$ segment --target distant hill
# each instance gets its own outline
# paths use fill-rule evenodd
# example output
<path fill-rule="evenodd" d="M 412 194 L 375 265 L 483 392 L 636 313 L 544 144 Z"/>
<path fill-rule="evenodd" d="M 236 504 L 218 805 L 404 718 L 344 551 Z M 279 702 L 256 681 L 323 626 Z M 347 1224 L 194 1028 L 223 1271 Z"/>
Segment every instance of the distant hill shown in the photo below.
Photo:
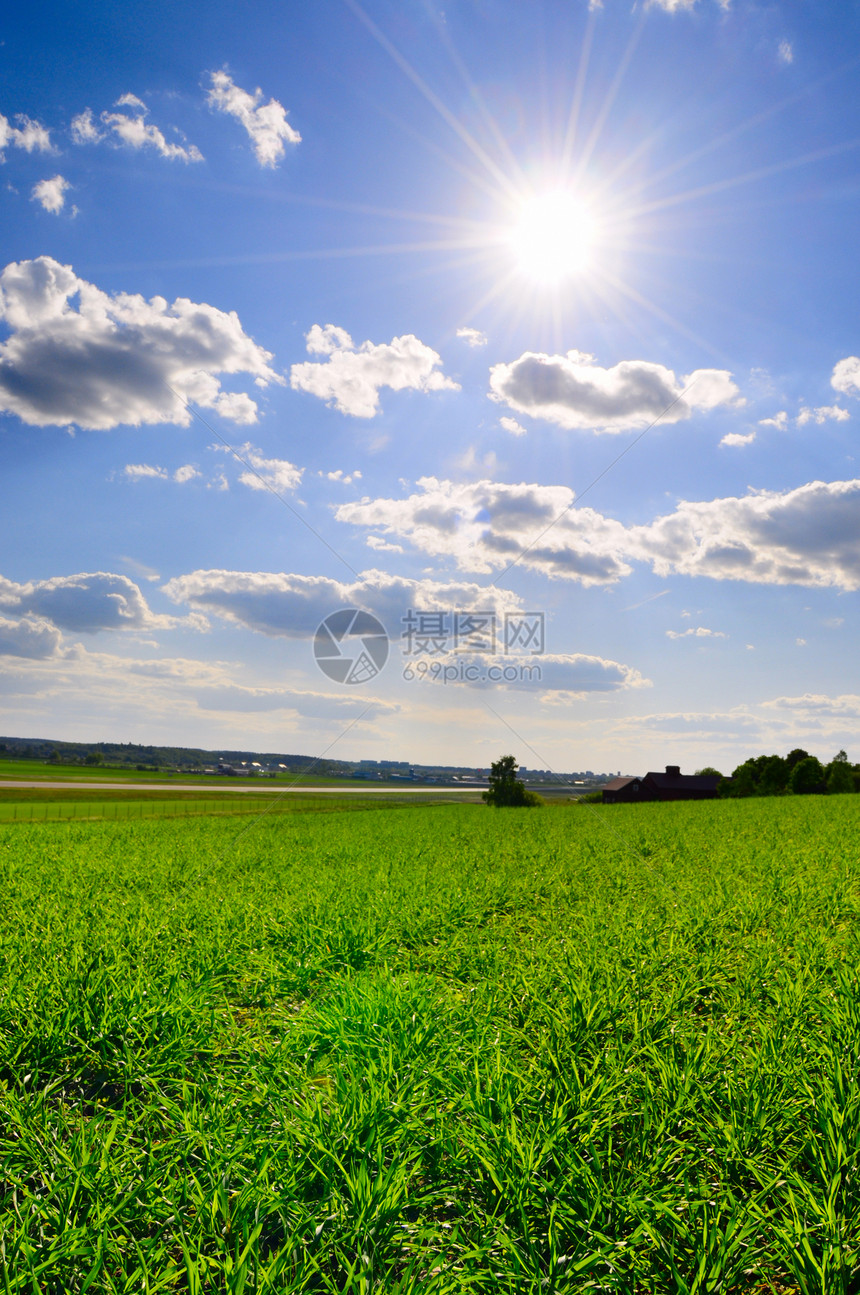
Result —
<path fill-rule="evenodd" d="M 221 749 L 214 751 L 206 749 L 105 742 L 71 742 L 52 739 L 12 737 L 0 737 L 0 759 L 21 759 L 51 761 L 60 764 L 84 764 L 88 757 L 98 756 L 105 767 L 159 769 L 188 772 L 216 766 L 219 760 L 232 765 L 256 762 L 268 769 L 283 765 L 286 771 L 297 774 L 305 770 L 322 777 L 408 777 L 412 774 L 419 778 L 465 776 L 479 776 L 482 771 L 471 767 L 411 765 L 404 761 L 341 761 L 329 759 L 316 760 L 312 755 Z"/>

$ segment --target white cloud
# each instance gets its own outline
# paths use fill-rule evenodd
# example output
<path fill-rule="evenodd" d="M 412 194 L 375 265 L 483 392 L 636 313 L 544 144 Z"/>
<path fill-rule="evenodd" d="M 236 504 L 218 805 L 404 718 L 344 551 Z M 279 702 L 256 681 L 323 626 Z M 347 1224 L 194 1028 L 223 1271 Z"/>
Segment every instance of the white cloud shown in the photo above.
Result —
<path fill-rule="evenodd" d="M 666 634 L 669 638 L 674 640 L 688 637 L 709 638 L 727 638 L 728 634 L 718 631 L 714 631 L 708 628 L 702 627 L 692 627 L 682 631 L 667 630 Z"/>
<path fill-rule="evenodd" d="M 240 447 L 239 452 L 255 471 L 245 471 L 240 474 L 238 481 L 252 489 L 259 490 L 270 488 L 280 492 L 295 490 L 300 484 L 304 470 L 286 460 L 265 457 L 260 450 L 247 443 Z"/>
<path fill-rule="evenodd" d="M 798 426 L 804 426 L 811 422 L 821 425 L 828 421 L 836 421 L 840 422 L 848 420 L 850 416 L 849 411 L 837 405 L 831 405 L 814 408 L 802 407 L 796 420 Z"/>
<path fill-rule="evenodd" d="M 654 750 L 655 738 L 671 736 L 673 755 L 680 746 L 694 768 L 704 762 L 715 763 L 727 773 L 742 760 L 762 750 L 787 750 L 799 746 L 807 747 L 826 761 L 840 746 L 849 749 L 857 743 L 857 723 L 860 718 L 860 696 L 851 693 L 833 697 L 810 693 L 794 697 L 779 697 L 712 713 L 694 712 L 630 715 L 608 726 L 608 735 L 618 744 L 641 739 L 644 748 Z"/>
<path fill-rule="evenodd" d="M 82 112 L 71 119 L 71 135 L 74 143 L 79 144 L 97 143 L 104 138 L 103 132 L 100 131 L 94 119 L 92 109 L 88 107 Z"/>
<path fill-rule="evenodd" d="M 237 86 L 225 71 L 211 73 L 212 88 L 208 91 L 207 99 L 210 106 L 233 117 L 244 127 L 250 138 L 257 161 L 264 167 L 275 167 L 283 157 L 286 144 L 299 144 L 302 136 L 289 124 L 284 107 L 272 97 L 266 105 L 262 103 L 263 93 L 258 87 L 253 95 Z"/>
<path fill-rule="evenodd" d="M 491 450 L 480 456 L 475 446 L 469 446 L 458 456 L 454 460 L 455 467 L 465 474 L 474 475 L 496 475 L 498 470 L 498 459 L 495 451 Z"/>
<path fill-rule="evenodd" d="M 786 40 L 782 40 L 779 44 L 778 49 L 778 56 L 780 61 L 785 64 L 790 65 L 794 60 L 793 48 L 790 42 Z"/>
<path fill-rule="evenodd" d="M 146 464 L 127 464 L 123 469 L 123 474 L 127 477 L 134 480 L 149 479 L 157 479 L 168 480 L 168 471 L 162 467 Z"/>
<path fill-rule="evenodd" d="M 403 579 L 378 571 L 366 571 L 352 585 L 325 578 L 279 573 L 250 573 L 219 571 L 199 571 L 169 580 L 163 590 L 172 600 L 272 637 L 310 638 L 325 617 L 341 608 L 357 606 L 379 617 L 396 647 L 405 633 L 405 618 L 409 611 L 490 611 L 498 617 L 522 610 L 519 598 L 510 592 L 464 582 Z M 473 675 L 460 681 L 479 687 L 497 687 L 499 680 L 485 678 L 492 666 L 508 671 L 501 680 L 508 687 L 575 696 L 650 685 L 637 670 L 617 662 L 586 654 L 546 654 L 536 657 L 497 657 L 462 651 L 439 658 L 441 665 L 457 663 L 455 668 L 474 666 Z M 539 671 L 521 670 L 520 666 L 539 666 Z M 418 672 L 415 679 L 422 680 L 427 672 Z"/>
<path fill-rule="evenodd" d="M 126 556 L 120 559 L 123 563 L 139 577 L 151 582 L 157 582 L 160 578 L 157 570 L 132 558 Z"/>
<path fill-rule="evenodd" d="M 742 447 L 752 443 L 756 438 L 756 433 L 753 431 L 747 434 L 731 433 L 724 436 L 719 443 L 721 446 L 736 447 Z"/>
<path fill-rule="evenodd" d="M 459 385 L 440 373 L 441 357 L 412 334 L 393 338 L 389 344 L 377 344 L 367 341 L 356 348 L 349 334 L 341 328 L 330 324 L 323 327 L 314 324 L 306 336 L 308 353 L 327 355 L 325 363 L 304 362 L 292 365 L 290 380 L 293 389 L 308 392 L 345 414 L 363 418 L 372 418 L 379 409 L 379 391 L 384 387 L 399 391 L 409 389 L 425 392 L 444 390 L 460 390 Z"/>
<path fill-rule="evenodd" d="M 194 479 L 201 477 L 200 471 L 193 464 L 185 464 L 176 469 L 173 474 L 173 480 L 180 484 L 184 484 Z"/>
<path fill-rule="evenodd" d="M 837 391 L 847 394 L 860 395 L 860 357 L 850 356 L 841 360 L 835 365 L 831 379 L 831 386 Z"/>
<path fill-rule="evenodd" d="M 509 655 L 499 657 L 488 654 L 458 652 L 431 659 L 424 671 L 413 665 L 415 682 L 482 689 L 493 689 L 502 686 L 507 690 L 543 693 L 543 701 L 571 701 L 593 693 L 604 693 L 651 686 L 651 681 L 644 678 L 639 671 L 622 663 L 588 654 L 546 654 L 521 658 Z"/>
<path fill-rule="evenodd" d="M 517 560 L 523 568 L 588 585 L 610 584 L 629 574 L 633 560 L 647 562 L 661 577 L 673 573 L 723 580 L 860 589 L 860 481 L 812 482 L 785 493 L 764 491 L 701 502 L 681 501 L 673 511 L 646 524 L 628 527 L 589 508 L 573 508 L 574 494 L 565 486 L 509 485 L 485 481 L 465 484 L 425 477 L 418 482 L 419 491 L 404 499 L 378 499 L 342 504 L 334 514 L 339 521 L 366 527 L 380 535 L 408 541 L 422 552 L 451 558 L 464 571 L 493 572 Z"/>
<path fill-rule="evenodd" d="M 646 8 L 658 8 L 668 13 L 675 13 L 685 11 L 690 11 L 695 7 L 696 0 L 646 0 Z"/>
<path fill-rule="evenodd" d="M 844 694 L 834 697 L 823 694 L 808 693 L 799 696 L 791 697 L 779 697 L 762 703 L 763 707 L 770 710 L 786 710 L 796 715 L 805 717 L 816 721 L 824 717 L 838 719 L 855 726 L 860 717 L 860 696 L 853 694 Z"/>
<path fill-rule="evenodd" d="M 100 727 L 106 715 L 115 717 L 120 727 L 127 726 L 131 715 L 134 724 L 163 722 L 165 736 L 177 723 L 198 726 L 203 716 L 210 721 L 222 712 L 226 722 L 213 745 L 228 745 L 235 728 L 235 714 L 273 716 L 273 724 L 265 728 L 274 745 L 290 718 L 335 721 L 339 726 L 369 710 L 362 720 L 367 723 L 398 708 L 362 690 L 361 696 L 285 687 L 280 679 L 246 683 L 247 667 L 239 662 L 197 660 L 182 658 L 135 659 L 103 652 L 90 652 L 80 646 L 63 650 L 44 661 L 47 651 L 32 654 L 30 662 L 5 662 L 2 656 L 3 629 L 0 623 L 0 683 L 18 703 L 25 694 L 36 695 L 42 704 L 76 714 L 85 732 L 91 715 L 98 714 Z M 292 730 L 297 739 L 308 730 L 294 726 Z"/>
<path fill-rule="evenodd" d="M 0 656 L 13 656 L 34 659 L 47 659 L 58 655 L 62 641 L 62 635 L 56 628 L 42 621 L 28 616 L 18 620 L 12 620 L 0 615 Z"/>
<path fill-rule="evenodd" d="M 366 545 L 375 551 L 384 552 L 391 552 L 401 554 L 405 551 L 402 546 L 397 544 L 392 543 L 378 536 L 371 535 L 366 538 Z"/>
<path fill-rule="evenodd" d="M 63 176 L 59 174 L 50 179 L 45 179 L 36 183 L 31 192 L 32 200 L 39 202 L 45 210 L 54 214 L 60 214 L 65 204 L 65 193 L 72 186 Z"/>
<path fill-rule="evenodd" d="M 20 617 L 35 617 L 43 619 L 59 629 L 80 633 L 94 633 L 103 630 L 142 630 L 158 628 L 171 628 L 181 623 L 174 617 L 157 615 L 151 611 L 138 586 L 127 576 L 103 572 L 94 572 L 19 584 L 0 577 L 0 611 Z M 183 622 L 201 628 L 202 622 L 198 619 Z"/>
<path fill-rule="evenodd" d="M 481 331 L 470 327 L 463 327 L 456 330 L 456 336 L 466 342 L 466 344 L 472 348 L 480 348 L 487 344 L 487 335 Z"/>
<path fill-rule="evenodd" d="M 344 484 L 349 485 L 362 478 L 362 474 L 360 470 L 356 469 L 349 473 L 345 473 L 343 469 L 338 469 L 327 472 L 320 470 L 317 475 L 327 480 Z"/>
<path fill-rule="evenodd" d="M 72 119 L 71 134 L 73 142 L 77 144 L 99 143 L 112 134 L 121 144 L 134 149 L 151 148 L 167 159 L 187 162 L 203 160 L 203 155 L 196 146 L 169 142 L 160 128 L 146 121 L 148 109 L 145 103 L 132 93 L 125 93 L 117 101 L 113 107 L 130 111 L 101 112 L 100 123 L 105 129 L 99 128 L 89 107 Z"/>
<path fill-rule="evenodd" d="M 499 418 L 499 423 L 503 430 L 517 437 L 526 435 L 526 429 L 516 420 L 507 416 L 503 416 Z"/>
<path fill-rule="evenodd" d="M 178 297 L 171 306 L 162 296 L 146 301 L 141 295 L 122 293 L 111 296 L 74 274 L 71 268 L 45 256 L 7 265 L 0 276 L 0 315 L 12 331 L 0 348 L 0 408 L 35 426 L 75 424 L 87 429 L 109 429 L 115 426 L 166 423 L 187 427 L 192 417 L 184 402 L 190 400 L 237 422 L 256 421 L 256 404 L 244 393 L 222 392 L 218 374 L 250 373 L 259 386 L 282 379 L 268 366 L 272 356 L 244 332 L 236 314 Z"/>
<path fill-rule="evenodd" d="M 783 410 L 777 413 L 772 417 L 759 420 L 759 426 L 769 426 L 781 431 L 786 430 L 788 423 L 788 416 L 787 411 Z"/>
<path fill-rule="evenodd" d="M 403 618 L 411 610 L 491 610 L 499 614 L 520 609 L 519 597 L 505 590 L 487 589 L 474 583 L 408 579 L 370 570 L 351 583 L 297 574 L 214 570 L 198 571 L 171 579 L 162 587 L 171 600 L 271 637 L 306 638 L 313 635 L 323 618 L 344 607 L 358 607 L 377 615 L 393 640 L 400 639 Z"/>
<path fill-rule="evenodd" d="M 125 92 L 116 102 L 116 106 L 128 106 L 145 113 L 148 111 L 146 105 L 140 98 L 129 92 Z"/>
<path fill-rule="evenodd" d="M 571 509 L 575 496 L 567 486 L 505 485 L 486 480 L 463 484 L 429 477 L 418 479 L 418 491 L 405 499 L 377 499 L 343 504 L 336 510 L 335 519 L 406 540 L 425 553 L 452 558 L 462 570 L 487 573 L 508 565 L 543 531 L 562 516 L 530 552 L 522 565 L 561 578 L 577 579 L 585 585 L 610 584 L 633 569 L 621 559 L 626 532 L 624 527 L 587 508 Z"/>
<path fill-rule="evenodd" d="M 860 587 L 860 481 L 812 482 L 787 492 L 759 491 L 740 498 L 726 498 L 703 502 L 681 502 L 674 513 L 645 526 L 631 528 L 629 552 L 650 561 L 658 574 L 675 572 L 687 575 L 762 583 L 855 589 Z"/>
<path fill-rule="evenodd" d="M 615 432 L 645 426 L 657 419 L 668 424 L 688 419 L 695 411 L 707 411 L 722 405 L 738 406 L 744 403 L 728 370 L 698 369 L 679 381 L 670 369 L 644 360 L 623 361 L 608 369 L 595 364 L 593 356 L 573 349 L 563 356 L 526 352 L 511 364 L 499 363 L 490 369 L 491 398 L 508 404 L 513 410 L 549 421 L 567 429 L 589 429 L 601 432 Z"/>
<path fill-rule="evenodd" d="M 0 161 L 4 160 L 2 150 L 9 146 L 19 148 L 29 153 L 35 152 L 52 153 L 54 150 L 51 144 L 49 130 L 38 121 L 34 121 L 25 115 L 19 114 L 15 117 L 20 126 L 14 128 L 4 115 L 0 113 Z"/>

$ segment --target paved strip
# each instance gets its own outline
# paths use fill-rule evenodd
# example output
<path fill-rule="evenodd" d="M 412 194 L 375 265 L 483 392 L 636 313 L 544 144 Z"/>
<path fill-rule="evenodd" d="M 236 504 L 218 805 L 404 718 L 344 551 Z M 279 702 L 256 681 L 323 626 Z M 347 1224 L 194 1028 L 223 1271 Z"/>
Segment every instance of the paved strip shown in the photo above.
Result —
<path fill-rule="evenodd" d="M 267 785 L 237 785 L 233 779 L 225 780 L 226 784 L 186 784 L 174 782 L 156 783 L 120 782 L 104 782 L 92 783 L 81 780 L 9 780 L 0 778 L 0 788 L 33 789 L 73 789 L 97 792 L 101 790 L 132 790 L 137 791 L 162 790 L 176 792 L 223 792 L 227 793 L 288 794 L 381 795 L 414 794 L 462 794 L 484 789 L 486 784 L 460 787 L 442 786 L 405 786 L 400 787 L 380 786 L 358 786 L 334 787 L 290 785 L 285 787 L 271 782 Z"/>

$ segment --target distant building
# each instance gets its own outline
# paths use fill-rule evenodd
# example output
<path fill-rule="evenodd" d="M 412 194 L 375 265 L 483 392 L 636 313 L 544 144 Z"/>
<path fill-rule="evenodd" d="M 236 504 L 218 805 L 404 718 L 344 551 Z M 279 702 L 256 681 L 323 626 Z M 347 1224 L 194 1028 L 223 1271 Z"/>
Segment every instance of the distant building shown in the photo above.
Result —
<path fill-rule="evenodd" d="M 717 798 L 720 779 L 717 775 L 682 775 L 679 766 L 668 765 L 664 773 L 650 772 L 641 777 L 615 777 L 602 787 L 602 803 L 636 803 L 645 801 L 694 800 Z"/>

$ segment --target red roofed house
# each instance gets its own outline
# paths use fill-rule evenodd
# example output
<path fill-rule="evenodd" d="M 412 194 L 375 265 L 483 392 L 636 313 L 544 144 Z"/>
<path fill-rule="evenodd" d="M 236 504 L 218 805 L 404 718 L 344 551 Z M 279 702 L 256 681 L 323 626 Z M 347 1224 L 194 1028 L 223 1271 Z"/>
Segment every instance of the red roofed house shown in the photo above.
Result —
<path fill-rule="evenodd" d="M 635 803 L 645 801 L 693 800 L 717 798 L 720 778 L 715 775 L 682 775 L 679 766 L 668 765 L 664 773 L 649 772 L 642 777 L 623 777 L 610 780 L 602 789 L 603 803 Z"/>

